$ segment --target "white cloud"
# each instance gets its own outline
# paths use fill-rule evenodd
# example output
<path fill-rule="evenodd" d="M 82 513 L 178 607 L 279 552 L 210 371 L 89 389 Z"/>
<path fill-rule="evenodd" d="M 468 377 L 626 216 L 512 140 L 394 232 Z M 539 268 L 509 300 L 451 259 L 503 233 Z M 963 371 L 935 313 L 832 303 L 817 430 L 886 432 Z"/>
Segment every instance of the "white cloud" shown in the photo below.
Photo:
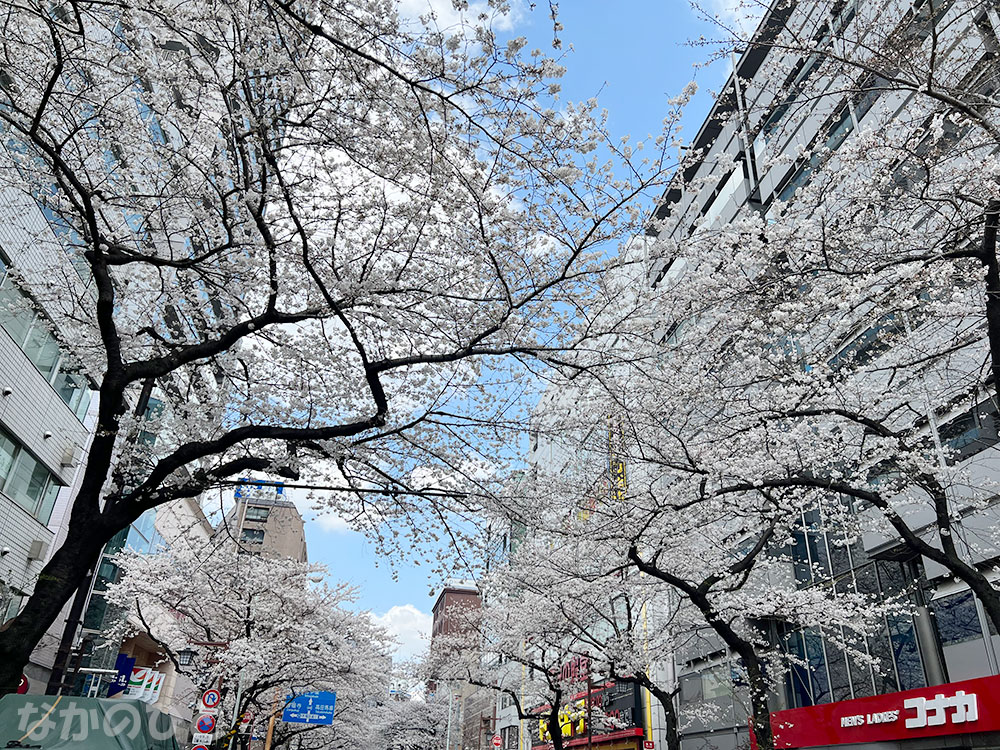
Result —
<path fill-rule="evenodd" d="M 432 622 L 431 615 L 423 612 L 411 604 L 395 605 L 382 615 L 372 615 L 373 620 L 378 624 L 387 629 L 399 643 L 395 656 L 399 660 L 411 658 L 427 650 Z"/>
<path fill-rule="evenodd" d="M 522 2 L 511 2 L 511 11 L 505 15 L 496 14 L 489 6 L 487 2 L 477 1 L 469 2 L 466 10 L 457 10 L 452 0 L 398 0 L 398 7 L 400 15 L 405 18 L 414 19 L 433 13 L 435 17 L 434 24 L 443 31 L 461 25 L 463 20 L 474 23 L 482 13 L 493 18 L 493 28 L 500 31 L 508 31 L 520 20 L 522 13 Z"/>
<path fill-rule="evenodd" d="M 766 4 L 756 0 L 706 0 L 704 4 L 704 10 L 716 17 L 723 26 L 743 36 L 753 32 L 766 9 Z"/>
<path fill-rule="evenodd" d="M 316 523 L 323 531 L 338 534 L 344 534 L 352 532 L 352 528 L 347 520 L 339 516 L 329 512 L 321 512 L 313 519 Z"/>

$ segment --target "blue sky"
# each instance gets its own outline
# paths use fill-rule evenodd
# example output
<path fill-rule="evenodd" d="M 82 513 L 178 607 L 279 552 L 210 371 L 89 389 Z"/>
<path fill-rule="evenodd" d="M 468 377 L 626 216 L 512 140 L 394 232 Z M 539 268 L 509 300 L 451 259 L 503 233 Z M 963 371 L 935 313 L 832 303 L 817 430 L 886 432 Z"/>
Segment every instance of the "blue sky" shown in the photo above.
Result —
<path fill-rule="evenodd" d="M 677 96 L 693 77 L 698 83 L 700 92 L 685 115 L 683 138 L 692 139 L 711 103 L 711 92 L 723 83 L 726 71 L 717 67 L 695 70 L 694 65 L 704 60 L 709 51 L 686 45 L 687 40 L 714 35 L 711 25 L 699 20 L 684 0 L 563 0 L 559 9 L 564 51 L 572 47 L 564 62 L 568 71 L 562 82 L 562 99 L 578 100 L 598 96 L 601 106 L 609 110 L 611 131 L 618 135 L 631 134 L 635 139 L 659 132 L 671 98 Z M 392 567 L 381 561 L 370 543 L 360 534 L 351 532 L 341 523 L 328 517 L 307 522 L 306 531 L 310 560 L 328 565 L 333 578 L 351 582 L 360 589 L 359 608 L 370 610 L 403 641 L 402 656 L 420 649 L 422 633 L 429 628 L 432 592 L 441 582 L 429 580 L 424 567 L 397 567 L 394 581 Z M 527 36 L 529 50 L 537 47 L 551 51 L 552 27 L 545 0 L 532 12 L 520 14 L 513 23 L 512 34 Z M 406 10 L 425 10 L 429 3 L 450 5 L 450 0 L 400 0 Z M 720 5 L 725 0 L 710 0 Z"/>

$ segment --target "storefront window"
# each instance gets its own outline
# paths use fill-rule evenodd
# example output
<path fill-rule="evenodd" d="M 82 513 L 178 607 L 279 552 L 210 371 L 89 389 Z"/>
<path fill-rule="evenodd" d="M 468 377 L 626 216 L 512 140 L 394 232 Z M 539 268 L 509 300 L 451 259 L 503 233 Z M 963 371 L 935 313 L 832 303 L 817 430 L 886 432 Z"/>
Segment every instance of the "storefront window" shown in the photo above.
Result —
<path fill-rule="evenodd" d="M 942 646 L 949 646 L 966 642 L 971 640 L 983 638 L 973 596 L 970 590 L 962 593 L 934 601 L 933 605 Z"/>
<path fill-rule="evenodd" d="M 852 697 L 849 679 L 847 661 L 842 649 L 831 641 L 827 639 L 826 644 L 827 660 L 830 678 L 830 685 L 833 701 L 839 701 L 846 700 Z"/>
<path fill-rule="evenodd" d="M 858 593 L 873 595 L 879 594 L 877 579 L 875 573 L 874 565 L 868 564 L 855 570 L 855 576 L 856 586 Z"/>
<path fill-rule="evenodd" d="M 981 677 L 991 673 L 975 599 L 970 591 L 966 590 L 931 602 L 949 676 L 953 681 Z"/>
<path fill-rule="evenodd" d="M 879 661 L 873 671 L 876 693 L 881 694 L 899 691 L 895 673 L 895 668 L 892 651 L 890 644 L 888 626 L 883 623 L 877 634 L 868 639 L 869 653 Z"/>
<path fill-rule="evenodd" d="M 127 547 L 139 553 L 144 554 L 150 552 L 150 540 L 134 525 L 129 527 L 126 543 Z"/>
<path fill-rule="evenodd" d="M 120 551 L 124 548 L 128 533 L 128 529 L 122 529 L 109 541 L 105 548 L 105 555 L 113 555 Z"/>
<path fill-rule="evenodd" d="M 796 581 L 804 585 L 811 583 L 812 579 L 812 573 L 807 550 L 805 533 L 802 529 L 797 529 L 792 532 L 792 537 L 793 541 L 791 550 Z"/>
<path fill-rule="evenodd" d="M 107 609 L 107 601 L 103 595 L 95 593 L 91 597 L 87 610 L 84 617 L 83 627 L 88 629 L 99 630 L 103 627 L 105 616 Z"/>
<path fill-rule="evenodd" d="M 871 670 L 868 665 L 856 656 L 847 655 L 848 664 L 852 687 L 852 691 L 855 698 L 871 696 L 875 694 L 873 683 Z M 858 643 L 857 646 L 864 652 L 864 643 Z"/>
<path fill-rule="evenodd" d="M 897 669 L 900 690 L 906 690 L 925 686 L 926 683 L 912 620 L 909 616 L 901 615 L 896 615 L 888 617 L 890 640 Z"/>
<path fill-rule="evenodd" d="M 822 530 L 819 510 L 813 509 L 803 514 L 807 531 L 808 548 L 814 571 L 814 575 L 823 580 L 829 579 L 831 573 L 830 562 L 827 549 L 825 534 Z"/>
<path fill-rule="evenodd" d="M 804 639 L 812 684 L 812 698 L 814 704 L 826 703 L 831 701 L 830 687 L 826 667 L 826 658 L 822 636 L 814 629 L 807 629 L 804 634 Z"/>
<path fill-rule="evenodd" d="M 840 576 L 850 570 L 850 559 L 847 547 L 842 535 L 835 535 L 831 534 L 829 537 L 829 550 L 831 559 L 831 563 L 834 576 Z"/>
<path fill-rule="evenodd" d="M 807 669 L 801 662 L 806 661 L 801 632 L 796 631 L 789 634 L 787 638 L 787 650 L 793 660 L 788 674 L 791 703 L 794 707 L 800 707 L 812 705 L 812 693 Z"/>

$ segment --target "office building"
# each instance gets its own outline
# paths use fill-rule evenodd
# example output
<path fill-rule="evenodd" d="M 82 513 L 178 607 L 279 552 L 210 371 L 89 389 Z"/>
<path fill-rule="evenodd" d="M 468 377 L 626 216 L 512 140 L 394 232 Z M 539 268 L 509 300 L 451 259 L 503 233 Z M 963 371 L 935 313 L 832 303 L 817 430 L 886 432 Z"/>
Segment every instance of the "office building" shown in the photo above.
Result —
<path fill-rule="evenodd" d="M 299 562 L 308 560 L 303 518 L 294 504 L 286 499 L 285 490 L 280 484 L 269 483 L 255 484 L 250 479 L 237 485 L 234 493 L 235 503 L 215 530 L 215 535 L 230 535 L 240 543 L 241 550 L 266 557 L 285 558 Z"/>
<path fill-rule="evenodd" d="M 851 32 L 877 9 L 881 23 L 892 20 L 898 45 L 940 44 L 951 78 L 988 97 L 997 91 L 997 36 L 1000 26 L 994 3 L 858 0 L 775 2 L 762 19 L 753 44 L 734 60 L 734 71 L 690 146 L 698 155 L 665 193 L 649 231 L 651 283 L 683 283 L 683 270 L 656 249 L 726 225 L 743 212 L 757 211 L 769 222 L 780 221 L 781 209 L 824 170 L 844 170 L 836 154 L 852 137 L 886 118 L 911 116 L 919 96 L 873 76 L 859 89 L 822 67 L 826 56 L 837 54 L 836 35 Z M 941 566 L 910 552 L 896 540 L 870 533 L 846 545 L 819 517 L 819 511 L 805 508 L 790 547 L 789 575 L 799 588 L 828 587 L 867 594 L 879 600 L 905 595 L 913 600 L 910 614 L 888 615 L 862 647 L 880 666 L 846 655 L 830 632 L 775 622 L 767 624 L 772 640 L 793 658 L 771 701 L 779 748 L 822 747 L 849 744 L 865 748 L 1000 747 L 994 696 L 1000 691 L 1000 640 L 973 594 Z M 750 746 L 745 688 L 739 684 L 739 662 L 709 632 L 701 642 L 668 657 L 676 661 L 680 688 L 678 709 L 711 706 L 712 712 L 686 713 L 682 729 L 684 750 L 730 750 Z M 1000 468 L 994 383 L 978 404 L 966 411 L 959 401 L 935 404 L 940 423 L 927 426 L 977 488 L 993 487 Z M 987 571 L 1000 555 L 991 533 L 1000 518 L 996 504 L 967 504 L 959 497 L 954 525 L 971 563 Z M 887 350 L 885 325 L 853 333 L 830 353 L 833 367 L 845 358 L 876 358 Z M 815 42 L 812 54 L 773 41 L 789 26 Z M 962 140 L 962 130 L 941 129 L 950 144 Z"/>

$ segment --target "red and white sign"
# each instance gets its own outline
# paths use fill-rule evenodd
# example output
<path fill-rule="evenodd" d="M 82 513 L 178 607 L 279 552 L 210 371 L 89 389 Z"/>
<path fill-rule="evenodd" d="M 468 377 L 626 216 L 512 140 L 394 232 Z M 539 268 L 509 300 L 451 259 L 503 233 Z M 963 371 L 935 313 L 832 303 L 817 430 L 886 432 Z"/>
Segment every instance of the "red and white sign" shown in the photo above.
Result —
<path fill-rule="evenodd" d="M 196 732 L 204 734 L 210 734 L 214 732 L 216 724 L 215 716 L 211 714 L 202 714 L 196 721 L 195 726 Z"/>
<path fill-rule="evenodd" d="M 502 739 L 500 735 L 494 735 L 492 738 L 492 743 L 493 747 L 498 748 L 502 747 Z"/>
<path fill-rule="evenodd" d="M 217 713 L 221 701 L 221 693 L 215 689 L 208 689 L 202 694 L 199 707 L 200 713 Z"/>
<path fill-rule="evenodd" d="M 22 672 L 17 690 L 17 694 L 26 694 L 29 689 L 29 682 L 25 674 Z"/>
<path fill-rule="evenodd" d="M 775 738 L 775 747 L 779 750 L 841 744 L 883 742 L 1000 730 L 1000 676 L 993 676 L 900 692 L 772 713 L 771 723 Z"/>
<path fill-rule="evenodd" d="M 198 744 L 200 745 L 196 745 L 191 749 L 194 750 L 208 750 L 207 746 L 202 744 Z"/>
<path fill-rule="evenodd" d="M 654 746 L 654 742 L 652 741 L 647 740 L 643 741 L 643 746 L 644 750 L 653 750 Z"/>

